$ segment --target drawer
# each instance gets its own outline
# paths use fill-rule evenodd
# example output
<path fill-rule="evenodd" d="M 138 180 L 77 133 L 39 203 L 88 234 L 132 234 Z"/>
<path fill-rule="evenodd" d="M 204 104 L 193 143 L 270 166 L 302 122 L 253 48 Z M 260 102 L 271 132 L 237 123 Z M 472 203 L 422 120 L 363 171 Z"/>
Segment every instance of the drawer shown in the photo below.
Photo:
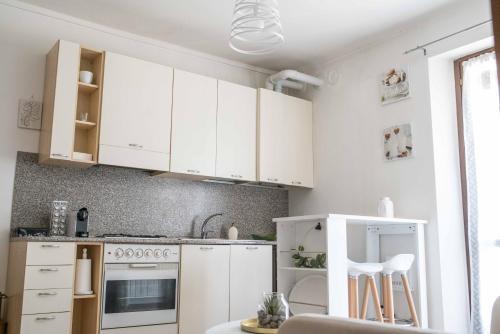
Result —
<path fill-rule="evenodd" d="M 25 274 L 25 289 L 73 289 L 73 277 L 74 275 L 73 270 L 74 266 L 70 265 L 62 266 L 49 265 L 47 266 L 27 266 Z"/>
<path fill-rule="evenodd" d="M 74 264 L 75 260 L 75 243 L 71 242 L 29 242 L 27 246 L 26 265 L 61 265 Z"/>
<path fill-rule="evenodd" d="M 54 312 L 67 312 L 71 310 L 71 306 L 73 295 L 73 289 L 45 289 L 43 290 L 24 290 L 22 314 L 30 314 Z"/>
<path fill-rule="evenodd" d="M 65 312 L 63 313 L 51 313 L 43 314 L 27 315 L 23 315 L 21 319 L 21 327 L 20 334 L 69 334 L 71 331 L 70 312 Z"/>

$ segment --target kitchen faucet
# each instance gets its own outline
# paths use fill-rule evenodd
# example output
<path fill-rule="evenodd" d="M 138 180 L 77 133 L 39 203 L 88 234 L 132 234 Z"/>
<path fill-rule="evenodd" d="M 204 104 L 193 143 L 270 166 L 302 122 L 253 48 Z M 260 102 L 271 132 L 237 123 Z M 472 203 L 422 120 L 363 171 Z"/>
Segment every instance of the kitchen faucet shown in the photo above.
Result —
<path fill-rule="evenodd" d="M 201 239 L 206 239 L 209 233 L 214 231 L 206 231 L 206 226 L 209 221 L 213 218 L 217 216 L 221 216 L 224 214 L 222 213 L 217 213 L 209 216 L 203 221 L 201 228 Z"/>

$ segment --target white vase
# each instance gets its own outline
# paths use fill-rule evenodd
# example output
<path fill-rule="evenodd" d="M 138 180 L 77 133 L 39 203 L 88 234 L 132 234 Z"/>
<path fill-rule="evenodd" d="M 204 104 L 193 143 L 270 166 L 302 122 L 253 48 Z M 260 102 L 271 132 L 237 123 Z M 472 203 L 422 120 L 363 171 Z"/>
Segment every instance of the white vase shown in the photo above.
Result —
<path fill-rule="evenodd" d="M 388 197 L 384 197 L 379 201 L 378 210 L 378 214 L 380 217 L 393 218 L 394 216 L 394 205 L 390 198 Z"/>
<path fill-rule="evenodd" d="M 234 222 L 228 230 L 228 239 L 231 240 L 237 240 L 238 238 L 238 231 L 236 227 L 234 226 Z"/>

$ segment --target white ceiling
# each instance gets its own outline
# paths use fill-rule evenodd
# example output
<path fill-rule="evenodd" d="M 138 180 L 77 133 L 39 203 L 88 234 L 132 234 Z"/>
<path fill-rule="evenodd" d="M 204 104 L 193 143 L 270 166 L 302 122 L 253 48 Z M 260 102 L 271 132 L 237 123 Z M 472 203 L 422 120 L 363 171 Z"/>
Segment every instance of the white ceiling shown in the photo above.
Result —
<path fill-rule="evenodd" d="M 458 0 L 280 0 L 279 4 L 285 38 L 285 44 L 282 48 L 270 55 L 254 56 L 241 55 L 230 49 L 227 45 L 234 0 L 37 0 L 22 0 L 28 3 L 114 28 L 179 45 L 215 55 L 271 69 L 296 68 L 311 62 L 328 60 L 346 52 L 351 48 L 376 37 L 380 38 L 380 34 L 404 26 L 405 22 L 411 21 Z"/>

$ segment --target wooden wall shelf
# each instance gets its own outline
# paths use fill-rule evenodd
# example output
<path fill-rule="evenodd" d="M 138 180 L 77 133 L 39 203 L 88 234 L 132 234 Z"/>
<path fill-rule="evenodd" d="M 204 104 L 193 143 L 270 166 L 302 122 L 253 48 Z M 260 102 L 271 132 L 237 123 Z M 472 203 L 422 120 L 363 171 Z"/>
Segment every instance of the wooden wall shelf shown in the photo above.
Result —
<path fill-rule="evenodd" d="M 93 128 L 97 125 L 95 122 L 89 122 L 76 120 L 75 122 L 76 128 L 80 129 L 84 129 L 87 130 Z"/>
<path fill-rule="evenodd" d="M 80 92 L 87 93 L 87 94 L 92 93 L 98 90 L 99 88 L 99 86 L 94 84 L 89 84 L 81 82 L 78 83 L 78 88 Z"/>
<path fill-rule="evenodd" d="M 92 294 L 88 295 L 74 295 L 73 298 L 76 299 L 89 299 L 96 298 L 97 295 L 95 294 Z"/>

